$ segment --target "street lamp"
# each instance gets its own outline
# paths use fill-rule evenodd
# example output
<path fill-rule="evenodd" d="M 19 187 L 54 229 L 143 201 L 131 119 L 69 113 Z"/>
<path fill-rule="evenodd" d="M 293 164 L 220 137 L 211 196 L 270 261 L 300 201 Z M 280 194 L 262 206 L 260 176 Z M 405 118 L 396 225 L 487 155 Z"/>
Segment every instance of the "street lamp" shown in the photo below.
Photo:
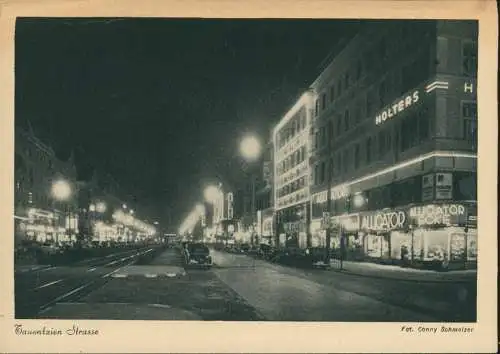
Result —
<path fill-rule="evenodd" d="M 254 161 L 258 159 L 260 155 L 261 146 L 259 141 L 256 137 L 252 136 L 246 136 L 242 141 L 240 145 L 240 150 L 241 154 L 246 160 L 250 161 Z"/>
<path fill-rule="evenodd" d="M 205 200 L 209 203 L 214 204 L 216 203 L 219 197 L 220 193 L 219 189 L 215 186 L 211 185 L 211 186 L 206 187 L 204 191 L 204 196 Z"/>
<path fill-rule="evenodd" d="M 254 136 L 246 136 L 241 142 L 240 147 L 240 151 L 243 158 L 249 162 L 253 162 L 257 160 L 260 156 L 261 150 L 261 146 L 259 140 Z M 253 172 L 251 176 L 252 184 L 252 201 L 251 205 L 252 221 L 252 225 L 254 225 L 254 219 L 256 212 L 256 208 L 255 201 L 256 197 L 255 184 L 255 177 Z M 252 231 L 252 245 L 254 242 L 254 234 L 253 236 L 254 231 Z"/>
<path fill-rule="evenodd" d="M 103 202 L 98 202 L 96 205 L 96 211 L 99 213 L 103 213 L 105 212 L 107 208 L 105 203 Z"/>
<path fill-rule="evenodd" d="M 363 193 L 357 193 L 353 196 L 353 200 L 352 200 L 354 208 L 359 208 L 363 206 L 364 206 L 367 201 L 365 197 L 361 194 Z"/>
<path fill-rule="evenodd" d="M 60 179 L 53 182 L 51 190 L 52 195 L 55 200 L 60 202 L 64 202 L 68 201 L 72 193 L 70 184 L 66 180 Z M 69 229 L 68 230 L 71 238 L 71 220 L 70 216 L 68 212 L 67 205 L 65 205 L 65 214 L 68 213 L 68 221 L 69 221 L 68 225 Z M 58 242 L 58 234 L 56 231 L 56 242 Z"/>
<path fill-rule="evenodd" d="M 63 180 L 57 180 L 59 181 L 55 181 L 52 185 L 52 194 L 55 199 L 59 201 L 67 201 L 69 198 L 71 194 L 71 187 L 69 183 L 67 181 Z"/>

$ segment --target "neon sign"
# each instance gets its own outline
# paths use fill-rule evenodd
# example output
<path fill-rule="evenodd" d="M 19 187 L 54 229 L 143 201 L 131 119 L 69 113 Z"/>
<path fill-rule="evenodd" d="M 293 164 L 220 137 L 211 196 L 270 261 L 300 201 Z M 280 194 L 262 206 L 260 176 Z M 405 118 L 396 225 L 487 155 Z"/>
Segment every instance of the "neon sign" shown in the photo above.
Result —
<path fill-rule="evenodd" d="M 464 82 L 464 93 L 473 93 L 474 91 L 474 83 L 470 82 L 466 82 L 465 84 Z"/>
<path fill-rule="evenodd" d="M 376 116 L 375 121 L 376 125 L 379 125 L 390 119 L 394 117 L 419 101 L 419 90 L 412 92 L 412 94 L 405 97 L 401 99 L 396 103 L 386 109 L 382 112 Z"/>
<path fill-rule="evenodd" d="M 465 214 L 465 208 L 463 205 L 451 204 L 444 204 L 442 205 L 431 205 L 420 207 L 415 207 L 410 209 L 410 217 L 415 218 L 419 226 L 428 225 L 437 225 L 442 224 L 447 225 L 451 225 L 452 223 L 451 217 L 453 216 L 458 217 Z"/>
<path fill-rule="evenodd" d="M 362 229 L 382 231 L 403 228 L 406 220 L 406 214 L 402 211 L 390 211 L 392 212 L 380 213 L 376 213 L 369 215 L 363 216 L 362 221 Z"/>

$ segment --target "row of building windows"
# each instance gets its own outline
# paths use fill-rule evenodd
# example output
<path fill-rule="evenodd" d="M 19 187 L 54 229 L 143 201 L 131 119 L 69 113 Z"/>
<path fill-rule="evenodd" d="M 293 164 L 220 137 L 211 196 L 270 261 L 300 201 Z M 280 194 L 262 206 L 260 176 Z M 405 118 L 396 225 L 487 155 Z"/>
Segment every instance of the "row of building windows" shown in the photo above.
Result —
<path fill-rule="evenodd" d="M 373 94 L 373 90 L 366 95 L 366 100 L 365 111 L 363 111 L 362 107 L 359 103 L 352 108 L 346 108 L 342 114 L 336 114 L 333 119 L 334 123 L 328 122 L 328 125 L 320 127 L 314 134 L 313 141 L 313 145 L 315 149 L 321 149 L 327 146 L 328 139 L 328 135 L 335 137 L 339 137 L 348 132 L 360 124 L 364 119 L 372 117 L 364 112 L 373 112 L 390 104 L 393 100 L 387 99 L 386 81 L 381 81 L 379 88 L 378 104 L 375 106 L 376 98 Z M 410 80 L 412 86 L 416 83 Z"/>
<path fill-rule="evenodd" d="M 277 218 L 280 223 L 299 221 L 305 221 L 307 217 L 307 210 L 309 206 L 310 205 L 306 205 L 302 204 L 301 205 L 297 205 L 280 211 L 277 213 Z"/>
<path fill-rule="evenodd" d="M 279 176 L 287 172 L 301 163 L 306 160 L 306 147 L 302 146 L 293 153 L 283 160 L 281 161 L 277 167 L 277 172 L 278 176 Z"/>
<path fill-rule="evenodd" d="M 363 121 L 363 118 L 369 118 L 379 110 L 387 106 L 393 102 L 394 98 L 404 94 L 417 87 L 422 83 L 424 79 L 430 77 L 432 64 L 429 46 L 422 48 L 416 59 L 413 60 L 402 67 L 389 73 L 378 85 L 376 89 L 369 90 L 354 102 L 341 113 L 337 113 L 334 118 L 336 121 L 334 134 L 338 136 L 349 131 Z M 463 75 L 470 76 L 475 76 L 477 72 L 477 43 L 472 41 L 462 41 Z M 322 127 L 315 134 L 314 148 L 318 149 L 324 146 L 326 142 L 325 135 L 326 128 Z M 315 116 L 319 115 L 320 110 L 326 109 L 327 105 L 326 93 L 323 93 L 316 103 Z M 335 98 L 335 86 L 330 86 L 330 102 L 333 102 Z"/>
<path fill-rule="evenodd" d="M 352 169 L 356 170 L 363 166 L 369 165 L 377 160 L 383 159 L 388 153 L 396 151 L 405 151 L 413 147 L 426 141 L 430 138 L 430 118 L 427 110 L 424 109 L 417 112 L 410 114 L 404 119 L 396 124 L 394 128 L 380 130 L 376 135 L 367 137 L 363 142 L 356 142 L 354 145 L 336 153 L 335 157 L 330 159 L 329 163 L 324 161 L 316 165 L 313 172 L 313 183 L 317 185 L 325 183 L 328 177 L 328 172 L 334 177 L 344 173 L 350 172 Z M 332 170 L 328 171 L 328 166 Z"/>
<path fill-rule="evenodd" d="M 280 148 L 282 147 L 300 133 L 303 132 L 307 125 L 307 121 L 306 108 L 302 107 L 295 115 L 280 131 L 278 135 L 278 147 Z"/>
<path fill-rule="evenodd" d="M 328 175 L 328 165 L 331 169 L 332 177 L 336 177 L 342 173 L 350 172 L 351 166 L 356 170 L 386 156 L 386 154 L 393 152 L 404 152 L 427 141 L 431 136 L 432 131 L 431 120 L 428 110 L 425 107 L 415 112 L 409 112 L 405 118 L 395 124 L 394 128 L 381 130 L 374 136 L 369 136 L 362 142 L 355 143 L 353 147 L 349 147 L 340 152 L 335 155 L 335 159 L 331 158 L 329 164 L 324 161 L 316 165 L 313 172 L 313 182 L 315 185 L 322 184 L 327 181 Z M 477 150 L 477 103 L 473 102 L 463 102 L 462 109 L 463 134 L 462 139 L 471 143 L 472 149 Z"/>
<path fill-rule="evenodd" d="M 277 194 L 280 198 L 287 195 L 295 192 L 299 190 L 304 188 L 306 185 L 306 176 L 302 176 L 304 177 L 299 178 L 292 182 L 279 189 Z"/>
<path fill-rule="evenodd" d="M 403 46 L 396 46 L 388 47 L 387 40 L 384 36 L 382 39 L 367 52 L 363 58 L 357 60 L 353 68 L 340 75 L 341 79 L 334 80 L 325 91 L 321 93 L 315 104 L 314 116 L 319 116 L 320 112 L 326 110 L 329 105 L 344 94 L 366 74 L 370 74 L 385 69 L 380 67 L 388 63 L 388 58 L 395 55 Z M 377 108 L 373 103 L 375 103 L 370 96 L 367 101 L 368 106 L 366 111 L 367 115 L 371 114 L 373 110 L 389 103 L 385 98 L 386 93 L 390 93 L 387 88 L 391 88 L 395 94 L 403 94 L 411 88 L 416 86 L 413 82 L 417 79 L 425 78 L 430 68 L 430 45 L 424 45 L 413 62 L 406 66 L 402 74 L 402 83 L 397 82 L 390 84 L 383 82 L 379 89 L 380 103 Z M 429 33 L 427 30 L 423 36 L 428 37 Z M 407 38 L 401 38 L 402 41 L 407 41 Z M 391 48 L 396 50 L 391 51 Z"/>
<path fill-rule="evenodd" d="M 462 138 L 471 144 L 472 150 L 477 151 L 478 139 L 478 132 L 477 109 L 477 102 L 462 102 L 462 115 L 463 121 Z"/>
<path fill-rule="evenodd" d="M 295 194 L 286 196 L 277 200 L 277 206 L 278 208 L 282 208 L 288 206 L 288 205 L 305 201 L 305 197 L 306 199 L 308 195 L 307 190 L 303 189 L 301 190 Z"/>
<path fill-rule="evenodd" d="M 462 41 L 462 75 L 470 77 L 476 77 L 478 68 L 478 49 L 476 41 Z"/>

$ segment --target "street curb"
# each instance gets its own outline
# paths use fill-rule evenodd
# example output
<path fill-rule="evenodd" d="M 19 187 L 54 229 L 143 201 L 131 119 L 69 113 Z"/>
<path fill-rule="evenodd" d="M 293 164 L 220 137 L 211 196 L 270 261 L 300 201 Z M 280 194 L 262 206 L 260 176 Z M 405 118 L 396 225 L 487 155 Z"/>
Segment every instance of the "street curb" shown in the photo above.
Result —
<path fill-rule="evenodd" d="M 52 267 L 54 267 L 51 265 L 40 265 L 36 266 L 32 266 L 31 268 L 25 269 L 15 269 L 15 274 L 32 272 L 34 271 L 38 271 Z"/>
<path fill-rule="evenodd" d="M 457 280 L 449 279 L 438 280 L 434 279 L 417 279 L 397 277 L 392 277 L 377 275 L 371 275 L 354 272 L 344 269 L 338 269 L 331 267 L 327 268 L 334 271 L 338 273 L 343 273 L 347 275 L 351 275 L 369 278 L 382 279 L 387 280 L 406 281 L 422 283 L 469 283 L 472 281 L 476 282 L 477 278 L 472 277 L 469 279 L 455 279 Z"/>

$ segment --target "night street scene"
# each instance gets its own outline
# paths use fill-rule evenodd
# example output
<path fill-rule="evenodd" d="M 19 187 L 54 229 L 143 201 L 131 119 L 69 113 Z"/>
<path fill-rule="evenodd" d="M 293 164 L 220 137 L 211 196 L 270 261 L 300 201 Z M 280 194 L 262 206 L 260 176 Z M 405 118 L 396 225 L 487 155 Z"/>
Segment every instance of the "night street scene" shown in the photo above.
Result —
<path fill-rule="evenodd" d="M 478 22 L 461 20 L 358 20 L 106 18 L 17 18 L 15 33 L 15 250 L 15 319 L 395 322 L 476 322 L 477 274 L 477 111 Z"/>

